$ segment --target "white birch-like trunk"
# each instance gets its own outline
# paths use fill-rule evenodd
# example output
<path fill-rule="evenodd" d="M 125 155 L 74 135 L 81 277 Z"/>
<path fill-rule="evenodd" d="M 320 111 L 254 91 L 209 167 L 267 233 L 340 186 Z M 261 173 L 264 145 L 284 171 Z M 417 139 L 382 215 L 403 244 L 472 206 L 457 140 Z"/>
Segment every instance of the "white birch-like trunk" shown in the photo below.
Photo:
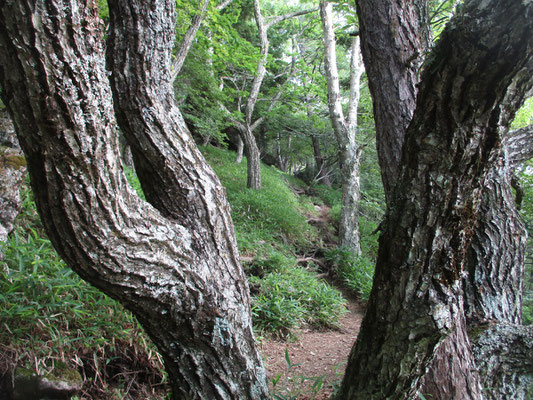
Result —
<path fill-rule="evenodd" d="M 360 149 L 355 140 L 357 125 L 357 110 L 360 93 L 360 79 L 363 72 L 363 67 L 359 44 L 359 40 L 356 36 L 352 42 L 352 53 L 350 67 L 350 97 L 348 109 L 348 115 L 346 119 L 342 108 L 338 71 L 336 58 L 335 39 L 332 14 L 332 4 L 325 1 L 320 1 L 320 13 L 322 21 L 324 36 L 325 64 L 326 78 L 328 90 L 328 105 L 331 122 L 339 148 L 339 154 L 341 174 L 342 194 L 342 205 L 339 229 L 339 245 L 348 248 L 358 256 L 361 252 L 359 230 L 360 175 Z"/>

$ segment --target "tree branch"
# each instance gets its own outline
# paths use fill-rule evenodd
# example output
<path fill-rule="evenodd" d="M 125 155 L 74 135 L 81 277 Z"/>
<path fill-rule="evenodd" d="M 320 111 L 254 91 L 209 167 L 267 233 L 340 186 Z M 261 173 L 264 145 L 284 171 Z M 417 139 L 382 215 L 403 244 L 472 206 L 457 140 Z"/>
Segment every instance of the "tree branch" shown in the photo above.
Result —
<path fill-rule="evenodd" d="M 269 17 L 269 21 L 265 24 L 267 29 L 276 24 L 283 21 L 299 16 L 308 14 L 313 12 L 318 11 L 318 7 L 311 9 L 298 11 L 289 13 L 286 14 L 281 16 Z"/>
<path fill-rule="evenodd" d="M 206 10 L 209 2 L 209 0 L 203 0 L 203 2 L 200 11 L 192 19 L 191 24 L 186 33 L 181 43 L 172 66 L 171 71 L 171 81 L 173 82 L 177 77 L 183 65 L 189 51 L 191 47 L 195 36 L 206 14 Z"/>

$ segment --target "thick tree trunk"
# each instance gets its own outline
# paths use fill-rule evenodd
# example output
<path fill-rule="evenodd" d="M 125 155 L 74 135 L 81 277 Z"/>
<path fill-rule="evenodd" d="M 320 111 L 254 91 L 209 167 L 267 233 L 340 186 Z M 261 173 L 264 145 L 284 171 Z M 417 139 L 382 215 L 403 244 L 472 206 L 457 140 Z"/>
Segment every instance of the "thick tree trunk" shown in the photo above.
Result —
<path fill-rule="evenodd" d="M 349 249 L 358 256 L 361 252 L 359 231 L 360 173 L 360 155 L 361 151 L 355 140 L 357 124 L 357 109 L 359 101 L 359 93 L 360 79 L 363 69 L 358 36 L 354 38 L 352 44 L 352 56 L 350 66 L 350 98 L 348 107 L 349 117 L 345 118 L 342 107 L 338 71 L 336 57 L 335 38 L 333 26 L 332 4 L 325 1 L 320 1 L 320 8 L 323 30 L 325 72 L 328 91 L 328 100 L 329 114 L 339 149 L 339 156 L 341 168 L 342 201 L 341 216 L 339 224 L 339 245 Z"/>
<path fill-rule="evenodd" d="M 359 21 L 362 51 L 371 94 L 373 99 L 373 106 L 376 129 L 376 141 L 386 200 L 389 205 L 397 178 L 405 132 L 414 112 L 419 78 L 419 69 L 422 63 L 424 54 L 430 40 L 429 10 L 427 1 L 394 0 L 357 0 L 356 4 Z"/>
<path fill-rule="evenodd" d="M 115 20 L 112 33 L 120 30 L 134 42 L 125 44 L 124 53 L 129 62 L 122 71 L 131 86 L 131 97 L 115 98 L 133 109 L 130 116 L 142 111 L 142 118 L 137 117 L 129 122 L 136 132 L 129 135 L 147 197 L 156 208 L 138 198 L 129 187 L 120 167 L 117 136 L 107 75 L 103 60 L 101 24 L 95 2 L 56 0 L 22 0 L 0 4 L 0 79 L 3 99 L 12 116 L 21 145 L 25 153 L 38 209 L 50 239 L 63 258 L 82 277 L 122 303 L 135 314 L 160 351 L 164 359 L 175 398 L 232 399 L 262 399 L 267 397 L 266 376 L 252 335 L 247 282 L 238 258 L 229 210 L 222 187 L 195 147 L 173 104 L 169 70 L 173 35 L 174 1 L 110 2 L 111 12 L 122 11 L 120 24 Z M 113 78 L 118 88 L 122 76 L 114 69 Z M 134 52 L 128 45 L 137 45 Z M 120 39 L 112 45 L 119 47 Z"/>
<path fill-rule="evenodd" d="M 359 336 L 351 354 L 340 394 L 344 399 L 406 399 L 415 397 L 420 381 L 440 342 L 453 333 L 466 338 L 462 315 L 462 299 L 461 280 L 466 253 L 473 235 L 473 228 L 479 207 L 481 192 L 494 151 L 506 133 L 499 123 L 507 119 L 510 108 L 499 106 L 512 96 L 515 110 L 524 95 L 524 81 L 531 76 L 533 61 L 530 49 L 533 44 L 533 3 L 500 0 L 482 1 L 468 1 L 445 31 L 430 57 L 423 74 L 415 113 L 407 134 L 397 189 L 384 223 L 373 289 Z"/>
<path fill-rule="evenodd" d="M 22 201 L 20 194 L 20 189 L 27 174 L 26 163 L 25 159 L 16 137 L 13 125 L 6 109 L 0 111 L 0 242 L 6 242 L 9 233 L 15 228 L 13 224 L 15 219 L 19 213 Z M 0 252 L 0 259 L 4 256 Z"/>

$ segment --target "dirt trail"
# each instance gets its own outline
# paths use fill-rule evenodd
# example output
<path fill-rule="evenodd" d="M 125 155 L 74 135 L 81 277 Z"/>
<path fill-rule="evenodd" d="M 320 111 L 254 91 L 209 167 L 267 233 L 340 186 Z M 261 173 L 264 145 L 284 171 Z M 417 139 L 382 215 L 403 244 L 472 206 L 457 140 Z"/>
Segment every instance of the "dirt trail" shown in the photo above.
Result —
<path fill-rule="evenodd" d="M 328 399 L 333 392 L 335 386 L 339 384 L 344 372 L 347 359 L 352 346 L 358 334 L 364 311 L 363 307 L 356 299 L 347 299 L 348 313 L 341 319 L 341 328 L 337 330 L 320 331 L 307 329 L 298 333 L 298 339 L 292 342 L 278 341 L 271 339 L 264 340 L 261 345 L 261 350 L 265 363 L 272 392 L 280 394 L 288 398 L 296 398 L 301 400 L 312 399 Z M 318 378 L 322 377 L 322 387 L 317 391 L 317 386 L 313 391 L 313 385 L 319 381 L 315 379 L 305 380 L 305 385 L 301 384 L 303 378 Z M 289 372 L 285 356 L 287 350 L 292 367 Z M 278 383 L 272 389 L 272 380 L 276 378 L 281 373 Z"/>
<path fill-rule="evenodd" d="M 339 385 L 345 369 L 347 358 L 357 336 L 364 313 L 364 307 L 355 297 L 348 292 L 341 289 L 346 300 L 348 312 L 341 318 L 340 329 L 319 331 L 310 329 L 304 329 L 297 333 L 297 339 L 291 342 L 266 339 L 262 341 L 260 348 L 265 364 L 272 393 L 281 395 L 281 398 L 305 400 L 312 399 L 321 400 L 328 399 L 335 389 Z M 317 216 L 308 220 L 320 230 L 326 246 L 334 245 L 329 214 L 330 209 L 326 206 L 317 207 Z M 289 371 L 286 359 L 286 350 L 292 366 Z M 272 382 L 279 377 L 275 387 Z"/>

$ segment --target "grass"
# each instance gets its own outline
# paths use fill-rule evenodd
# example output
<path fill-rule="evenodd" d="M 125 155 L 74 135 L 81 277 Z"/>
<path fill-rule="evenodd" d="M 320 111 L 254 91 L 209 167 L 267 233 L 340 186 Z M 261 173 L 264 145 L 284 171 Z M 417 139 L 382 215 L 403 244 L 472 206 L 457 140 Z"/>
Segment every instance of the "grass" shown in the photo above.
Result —
<path fill-rule="evenodd" d="M 22 211 L 17 220 L 17 227 L 3 247 L 4 264 L 0 274 L 0 341 L 4 357 L 0 357 L 0 375 L 19 366 L 41 375 L 53 373 L 57 364 L 64 364 L 81 372 L 85 382 L 84 391 L 80 399 L 110 399 L 112 393 L 120 393 L 120 398 L 129 399 L 130 394 L 139 393 L 154 399 L 163 398 L 164 394 L 157 394 L 155 388 L 164 380 L 162 362 L 133 316 L 119 304 L 79 278 L 59 257 L 46 237 L 34 206 L 29 188 L 25 187 L 23 193 L 24 201 Z M 134 365 L 139 371 L 128 375 L 117 375 L 118 370 L 135 371 Z M 120 386 L 129 387 L 129 391 L 121 390 Z M 155 390 L 145 391 L 152 386 Z"/>
<path fill-rule="evenodd" d="M 296 330 L 304 324 L 318 327 L 337 328 L 340 318 L 346 311 L 345 301 L 339 291 L 333 288 L 318 277 L 316 271 L 296 266 L 296 261 L 278 255 L 263 263 L 262 268 L 259 268 L 260 276 L 250 276 L 250 284 L 255 287 L 257 292 L 252 299 L 252 311 L 255 329 L 263 333 L 265 332 L 279 336 L 293 336 Z"/>
<path fill-rule="evenodd" d="M 360 296 L 362 300 L 368 300 L 372 287 L 374 271 L 374 261 L 364 256 L 355 256 L 350 250 L 341 248 L 335 248 L 326 252 L 325 257 L 334 267 L 335 272 L 339 278 L 343 281 L 345 285 Z"/>
<path fill-rule="evenodd" d="M 292 245 L 301 249 L 312 246 L 314 242 L 318 240 L 318 234 L 314 228 L 308 224 L 303 212 L 309 209 L 309 204 L 301 201 L 299 197 L 290 189 L 287 183 L 287 176 L 277 169 L 263 165 L 261 170 L 262 176 L 262 188 L 258 190 L 246 189 L 246 161 L 236 165 L 234 153 L 226 150 L 213 147 L 202 147 L 201 149 L 208 162 L 214 169 L 226 190 L 228 200 L 232 208 L 232 215 L 241 252 L 246 253 L 255 253 L 263 251 L 269 247 L 266 243 L 273 244 L 276 248 L 279 243 Z"/>

